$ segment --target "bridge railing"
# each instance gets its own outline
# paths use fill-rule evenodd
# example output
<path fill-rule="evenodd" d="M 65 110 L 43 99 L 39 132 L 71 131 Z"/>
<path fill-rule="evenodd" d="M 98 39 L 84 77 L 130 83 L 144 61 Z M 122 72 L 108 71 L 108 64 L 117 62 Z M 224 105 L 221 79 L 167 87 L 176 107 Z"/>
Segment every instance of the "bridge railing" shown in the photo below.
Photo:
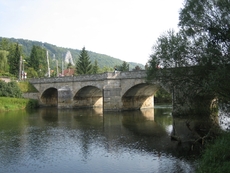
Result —
<path fill-rule="evenodd" d="M 87 81 L 101 80 L 114 79 L 121 79 L 138 78 L 145 78 L 146 76 L 146 71 L 144 70 L 139 70 L 141 71 L 137 71 L 119 72 L 120 71 L 114 72 L 107 72 L 99 74 L 84 75 L 70 76 L 61 77 L 49 78 L 35 78 L 29 79 L 29 82 L 36 84 L 37 83 L 57 83 L 70 82 Z"/>

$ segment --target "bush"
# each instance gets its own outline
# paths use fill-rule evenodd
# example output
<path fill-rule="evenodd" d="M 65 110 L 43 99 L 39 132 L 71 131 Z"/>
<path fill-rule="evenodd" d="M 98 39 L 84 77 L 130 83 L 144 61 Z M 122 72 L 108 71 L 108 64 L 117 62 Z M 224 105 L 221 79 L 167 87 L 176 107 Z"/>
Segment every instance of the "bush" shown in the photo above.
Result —
<path fill-rule="evenodd" d="M 39 107 L 38 100 L 29 99 L 27 104 L 26 107 L 27 109 L 31 109 Z"/>
<path fill-rule="evenodd" d="M 1 81 L 0 82 L 0 97 L 11 97 L 20 98 L 22 97 L 22 93 L 16 82 L 12 81 L 14 82 L 5 83 L 7 82 Z"/>
<path fill-rule="evenodd" d="M 230 133 L 225 132 L 225 133 L 218 137 L 214 142 L 214 143 L 209 145 L 205 150 L 200 160 L 197 171 L 195 172 L 200 173 L 219 173 L 230 172 Z"/>

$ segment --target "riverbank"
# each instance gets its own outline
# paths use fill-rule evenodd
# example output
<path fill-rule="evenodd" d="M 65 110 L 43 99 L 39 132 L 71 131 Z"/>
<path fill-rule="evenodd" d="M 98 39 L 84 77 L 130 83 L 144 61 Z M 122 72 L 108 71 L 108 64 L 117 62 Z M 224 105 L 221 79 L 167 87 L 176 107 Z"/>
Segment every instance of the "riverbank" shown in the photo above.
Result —
<path fill-rule="evenodd" d="M 38 101 L 36 100 L 30 99 L 18 98 L 4 97 L 0 97 L 0 111 L 12 111 L 26 109 L 30 109 L 38 107 Z"/>
<path fill-rule="evenodd" d="M 229 168 L 230 162 L 230 138 L 230 134 L 229 132 L 225 132 L 218 136 L 217 139 L 212 142 L 210 142 L 202 155 L 199 161 L 198 168 L 196 172 L 199 173 L 210 172 L 215 173 L 226 172 L 230 172 L 230 166 Z"/>

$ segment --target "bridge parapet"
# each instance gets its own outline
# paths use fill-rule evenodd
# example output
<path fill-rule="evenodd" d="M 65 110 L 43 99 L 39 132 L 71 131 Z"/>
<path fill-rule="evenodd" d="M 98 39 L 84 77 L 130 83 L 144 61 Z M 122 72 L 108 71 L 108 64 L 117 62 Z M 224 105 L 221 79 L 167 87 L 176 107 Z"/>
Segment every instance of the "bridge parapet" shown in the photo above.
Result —
<path fill-rule="evenodd" d="M 70 82 L 74 82 L 93 81 L 99 81 L 111 79 L 122 79 L 145 78 L 146 76 L 146 71 L 142 70 L 143 71 L 138 71 L 120 72 L 108 72 L 100 74 L 86 75 L 81 75 L 68 77 L 64 77 L 46 78 L 39 78 L 29 79 L 30 83 L 34 84 L 53 83 L 59 83 Z"/>

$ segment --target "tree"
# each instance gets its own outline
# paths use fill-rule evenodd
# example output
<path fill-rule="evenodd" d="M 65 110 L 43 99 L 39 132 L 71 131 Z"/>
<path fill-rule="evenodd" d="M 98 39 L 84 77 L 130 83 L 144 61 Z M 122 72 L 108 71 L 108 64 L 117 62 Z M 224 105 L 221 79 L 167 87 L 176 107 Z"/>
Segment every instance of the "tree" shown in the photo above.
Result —
<path fill-rule="evenodd" d="M 193 70 L 193 77 L 188 75 L 188 68 L 179 68 L 171 76 L 171 78 L 165 77 L 162 81 L 172 80 L 175 82 L 179 83 L 187 81 L 191 82 L 196 87 L 190 88 L 196 93 L 200 93 L 212 95 L 214 97 L 218 97 L 219 100 L 230 100 L 230 83 L 228 79 L 230 78 L 230 58 L 229 54 L 230 50 L 230 17 L 229 19 L 230 4 L 230 0 L 223 0 L 219 1 L 213 0 L 186 0 L 183 7 L 180 12 L 179 22 L 180 30 L 178 33 L 170 32 L 158 38 L 156 45 L 153 48 L 153 53 L 150 57 L 148 71 L 148 79 L 154 78 L 158 65 L 163 68 L 180 67 L 196 66 Z M 180 80 L 175 77 L 179 76 Z"/>
<path fill-rule="evenodd" d="M 170 31 L 158 38 L 157 42 L 153 48 L 153 53 L 150 57 L 147 73 L 147 78 L 150 80 L 155 79 L 159 79 L 159 74 L 161 74 L 160 79 L 162 83 L 170 82 L 170 85 L 175 87 L 177 90 L 181 90 L 189 99 L 185 100 L 185 98 L 181 97 L 179 102 L 182 104 L 186 102 L 189 105 L 195 104 L 201 107 L 205 107 L 204 103 L 207 105 L 212 99 L 217 98 L 222 101 L 230 101 L 230 83 L 228 79 L 230 78 L 230 59 L 229 55 L 230 47 L 230 20 L 229 15 L 230 5 L 230 1 L 226 0 L 221 1 L 211 0 L 206 1 L 204 0 L 185 0 L 184 6 L 180 12 L 180 21 L 179 23 L 180 29 L 178 33 Z M 168 68 L 175 68 L 169 72 L 170 74 L 166 72 Z M 158 67 L 163 68 L 164 69 L 160 71 Z M 195 103 L 194 100 L 200 101 Z M 207 110 L 211 110 L 206 106 Z"/>
<path fill-rule="evenodd" d="M 10 43 L 8 39 L 4 38 L 3 38 L 0 43 L 0 50 L 4 50 L 9 51 L 10 47 L 12 43 Z"/>
<path fill-rule="evenodd" d="M 96 59 L 94 62 L 92 73 L 95 74 L 99 73 L 99 67 Z"/>
<path fill-rule="evenodd" d="M 123 61 L 121 68 L 121 71 L 129 71 L 129 64 L 127 62 Z"/>
<path fill-rule="evenodd" d="M 203 80 L 204 88 L 209 92 L 215 93 L 219 100 L 230 100 L 230 84 L 229 80 L 225 80 L 230 78 L 230 68 L 228 64 L 230 63 L 230 20 L 229 16 L 230 6 L 230 0 L 207 0 L 209 1 L 201 0 L 187 0 L 183 8 L 180 12 L 180 20 L 179 25 L 182 31 L 184 32 L 188 39 L 192 40 L 193 46 L 194 51 L 192 52 L 193 56 L 197 58 L 197 64 L 202 65 L 203 68 L 202 71 L 207 74 L 206 78 Z"/>
<path fill-rule="evenodd" d="M 142 70 L 140 66 L 136 65 L 138 66 L 134 66 L 136 67 L 132 70 L 134 71 L 138 71 Z"/>
<path fill-rule="evenodd" d="M 116 69 L 119 71 L 129 71 L 129 65 L 126 61 L 122 61 L 124 62 L 120 65 L 116 65 Z"/>
<path fill-rule="evenodd" d="M 8 61 L 9 65 L 9 72 L 15 76 L 15 77 L 19 75 L 20 58 L 21 55 L 22 57 L 22 51 L 21 46 L 20 48 L 18 43 L 16 44 L 12 44 L 9 49 Z"/>
<path fill-rule="evenodd" d="M 87 52 L 85 49 L 85 47 L 83 47 L 81 52 L 80 53 L 79 59 L 77 60 L 76 65 L 76 73 L 79 74 L 92 74 L 92 70 L 93 70 L 91 62 Z"/>
<path fill-rule="evenodd" d="M 46 50 L 42 48 L 39 46 L 37 46 L 33 45 L 30 56 L 28 60 L 28 63 L 29 67 L 33 68 L 37 73 L 40 76 L 38 77 L 44 76 L 47 72 L 48 70 L 47 63 Z"/>
<path fill-rule="evenodd" d="M 8 51 L 4 50 L 0 50 L 0 73 L 1 71 L 4 72 L 8 72 L 9 66 L 8 67 L 7 55 L 10 53 Z"/>
<path fill-rule="evenodd" d="M 99 69 L 99 73 L 108 72 L 113 72 L 114 70 L 114 68 L 105 66 L 103 68 Z"/>

